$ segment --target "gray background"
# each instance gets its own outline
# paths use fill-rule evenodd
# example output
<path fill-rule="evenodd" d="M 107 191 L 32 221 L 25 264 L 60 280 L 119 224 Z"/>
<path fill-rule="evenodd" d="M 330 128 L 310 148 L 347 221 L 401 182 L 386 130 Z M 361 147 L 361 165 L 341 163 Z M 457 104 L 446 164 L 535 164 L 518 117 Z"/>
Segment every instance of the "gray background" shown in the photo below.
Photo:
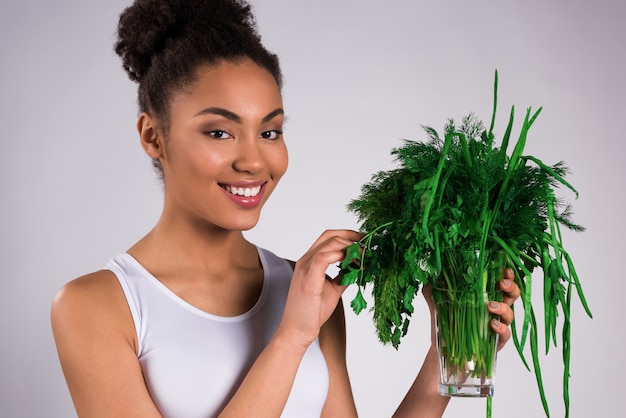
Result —
<path fill-rule="evenodd" d="M 517 105 L 519 119 L 527 106 L 545 108 L 531 132 L 526 152 L 551 163 L 563 160 L 574 170 L 570 178 L 581 194 L 575 205 L 575 220 L 589 228 L 584 234 L 565 233 L 566 245 L 576 262 L 595 319 L 588 319 L 577 301 L 573 305 L 571 390 L 572 417 L 618 417 L 626 372 L 619 336 L 624 330 L 619 307 L 626 292 L 623 269 L 624 152 L 626 3 L 617 0 L 469 1 L 253 0 L 261 32 L 268 47 L 280 55 L 285 75 L 286 132 L 291 160 L 290 170 L 265 209 L 259 227 L 247 234 L 254 242 L 296 260 L 325 228 L 357 228 L 356 219 L 344 207 L 376 170 L 393 167 L 389 152 L 403 138 L 422 139 L 420 124 L 441 128 L 448 117 L 460 118 L 471 110 L 486 121 L 491 116 L 493 71 L 500 70 L 500 118 L 496 127 L 501 134 L 510 105 Z M 0 417 L 66 417 L 75 416 L 57 359 L 49 324 L 49 305 L 56 291 L 68 280 L 94 270 L 139 239 L 156 221 L 161 209 L 161 188 L 140 148 L 134 127 L 136 115 L 134 85 L 126 78 L 112 49 L 117 16 L 128 1 L 10 1 L 0 4 L 0 247 L 0 330 Z M 413 379 L 426 350 L 428 334 L 423 300 L 419 300 L 413 324 L 399 351 L 378 344 L 368 315 L 348 312 L 349 364 L 357 404 L 362 417 L 388 417 Z M 525 370 L 511 345 L 499 355 L 494 417 L 539 417 L 543 415 L 533 375 Z M 553 416 L 562 416 L 560 347 L 543 360 L 543 368 Z M 458 399 L 451 403 L 445 417 L 484 416 L 484 401 Z M 564 190 L 563 198 L 573 202 L 573 196 Z"/>

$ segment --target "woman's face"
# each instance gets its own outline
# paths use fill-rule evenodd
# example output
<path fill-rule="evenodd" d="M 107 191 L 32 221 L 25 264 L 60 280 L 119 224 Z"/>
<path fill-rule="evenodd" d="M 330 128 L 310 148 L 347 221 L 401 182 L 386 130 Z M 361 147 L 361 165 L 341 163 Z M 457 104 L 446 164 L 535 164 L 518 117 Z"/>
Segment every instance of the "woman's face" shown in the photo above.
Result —
<path fill-rule="evenodd" d="M 282 133 L 284 118 L 282 99 L 279 87 L 271 74 L 248 59 L 237 62 L 223 62 L 213 66 L 202 67 L 194 84 L 173 95 L 171 102 L 169 132 L 163 148 L 161 160 L 164 175 L 166 207 L 179 213 L 227 230 L 248 230 L 258 222 L 261 208 L 272 192 L 287 168 L 288 156 Z"/>

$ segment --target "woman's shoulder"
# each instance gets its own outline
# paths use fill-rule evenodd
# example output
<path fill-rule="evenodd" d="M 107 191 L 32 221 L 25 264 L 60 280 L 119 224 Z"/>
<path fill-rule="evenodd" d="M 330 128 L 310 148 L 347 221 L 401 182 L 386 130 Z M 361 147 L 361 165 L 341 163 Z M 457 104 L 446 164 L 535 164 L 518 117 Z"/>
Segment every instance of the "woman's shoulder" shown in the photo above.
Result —
<path fill-rule="evenodd" d="M 120 284 L 115 274 L 109 270 L 99 270 L 74 279 L 65 284 L 57 293 L 52 303 L 51 310 L 52 327 L 55 335 L 64 335 L 68 332 L 83 332 L 88 336 L 92 331 L 88 331 L 97 324 L 99 331 L 110 335 L 115 334 L 133 340 L 133 325 L 128 306 Z"/>
<path fill-rule="evenodd" d="M 114 273 L 109 270 L 100 270 L 82 276 L 72 280 L 65 284 L 57 293 L 53 302 L 53 307 L 60 305 L 64 305 L 100 303 L 106 303 L 120 291 L 120 286 Z"/>
<path fill-rule="evenodd" d="M 51 316 L 52 330 L 60 361 L 77 409 L 98 415 L 114 415 L 121 410 L 142 409 L 141 416 L 157 416 L 156 411 L 148 396 L 137 359 L 138 345 L 131 316 L 120 285 L 114 273 L 108 270 L 100 270 L 77 278 L 64 285 L 58 292 L 52 303 Z M 128 415 L 139 416 L 134 410 Z M 150 413 L 142 412 L 149 409 Z"/>

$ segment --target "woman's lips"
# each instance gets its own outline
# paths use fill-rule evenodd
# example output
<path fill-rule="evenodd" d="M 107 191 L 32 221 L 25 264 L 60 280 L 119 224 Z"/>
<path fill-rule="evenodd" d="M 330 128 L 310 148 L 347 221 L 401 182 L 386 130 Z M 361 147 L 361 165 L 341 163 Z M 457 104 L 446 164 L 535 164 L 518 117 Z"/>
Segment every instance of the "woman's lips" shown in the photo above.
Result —
<path fill-rule="evenodd" d="M 249 209 L 257 207 L 261 202 L 266 182 L 261 184 L 251 185 L 236 185 L 220 184 L 221 188 L 225 191 L 226 195 L 235 203 L 240 206 Z"/>

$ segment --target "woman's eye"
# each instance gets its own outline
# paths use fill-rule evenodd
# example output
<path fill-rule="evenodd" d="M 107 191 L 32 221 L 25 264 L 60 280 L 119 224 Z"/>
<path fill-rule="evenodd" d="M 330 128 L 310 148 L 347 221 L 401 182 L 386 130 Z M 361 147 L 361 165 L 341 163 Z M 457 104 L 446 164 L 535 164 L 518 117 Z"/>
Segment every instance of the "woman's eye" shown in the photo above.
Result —
<path fill-rule="evenodd" d="M 282 136 L 282 131 L 278 130 L 269 130 L 271 131 L 266 131 L 261 134 L 261 137 L 265 139 L 270 139 L 272 140 L 277 139 L 281 134 Z"/>
<path fill-rule="evenodd" d="M 227 139 L 231 137 L 231 136 L 228 132 L 221 130 L 215 130 L 207 132 L 207 135 L 217 139 Z"/>

